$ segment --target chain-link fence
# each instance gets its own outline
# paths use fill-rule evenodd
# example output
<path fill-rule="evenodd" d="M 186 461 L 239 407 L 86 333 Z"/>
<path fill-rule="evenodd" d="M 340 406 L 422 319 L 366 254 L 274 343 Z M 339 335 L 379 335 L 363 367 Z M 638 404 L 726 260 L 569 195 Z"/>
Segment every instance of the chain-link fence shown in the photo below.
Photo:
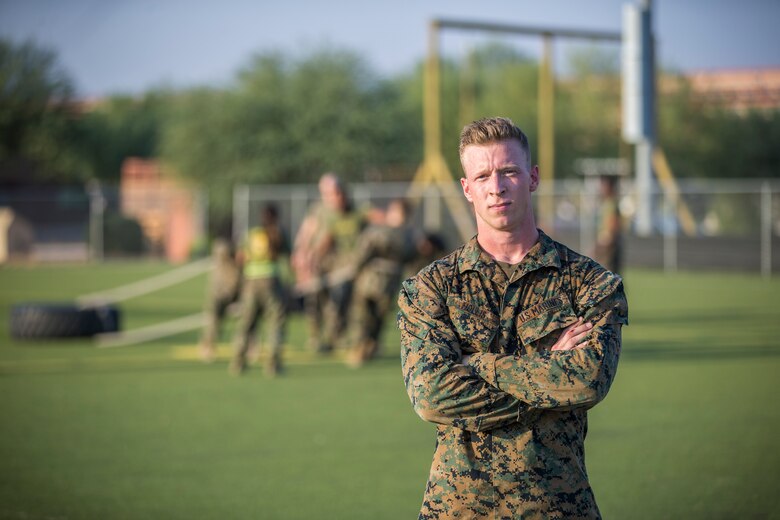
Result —
<path fill-rule="evenodd" d="M 700 269 L 758 271 L 768 276 L 780 268 L 780 181 L 691 180 L 678 182 L 678 195 L 656 191 L 653 195 L 653 232 L 646 236 L 636 235 L 633 223 L 636 196 L 632 181 L 623 181 L 620 192 L 620 207 L 623 218 L 624 264 L 629 267 L 661 268 L 669 271 Z M 586 178 L 558 181 L 553 189 L 541 190 L 535 196 L 536 204 L 541 197 L 552 197 L 553 223 L 544 225 L 547 233 L 576 250 L 588 254 L 592 252 L 596 237 L 597 210 L 599 203 L 598 180 Z M 257 220 L 262 206 L 271 202 L 277 206 L 283 225 L 290 236 L 294 236 L 309 207 L 319 197 L 315 185 L 244 186 L 236 187 L 234 199 L 234 237 L 238 240 Z M 423 190 L 414 214 L 414 226 L 438 234 L 451 249 L 465 241 L 458 233 L 450 211 L 452 206 L 434 185 Z M 355 183 L 350 186 L 350 194 L 357 207 L 384 207 L 391 199 L 407 195 L 410 183 Z"/>
<path fill-rule="evenodd" d="M 89 183 L 85 186 L 5 188 L 0 192 L 0 261 L 65 262 L 125 258 L 154 257 L 177 263 L 189 259 L 194 248 L 205 238 L 207 200 L 199 190 L 176 186 L 149 188 L 135 186 L 123 188 Z"/>
<path fill-rule="evenodd" d="M 186 188 L 121 190 L 117 187 L 96 185 L 59 188 L 5 189 L 0 193 L 0 262 L 15 259 L 37 261 L 82 261 L 116 257 L 154 256 L 177 262 L 187 259 L 206 237 L 206 197 L 198 190 Z M 650 235 L 638 236 L 632 226 L 636 198 L 631 181 L 622 182 L 620 203 L 624 226 L 624 264 L 629 267 L 676 269 L 711 269 L 757 271 L 767 275 L 780 270 L 780 182 L 772 180 L 688 180 L 678 182 L 679 196 L 658 191 L 653 194 L 654 229 Z M 553 189 L 541 190 L 534 196 L 537 204 L 542 197 L 552 198 L 553 222 L 543 224 L 549 234 L 576 250 L 591 254 L 596 236 L 596 222 L 599 197 L 596 179 L 559 180 Z M 263 204 L 276 204 L 285 230 L 293 238 L 310 205 L 319 199 L 316 185 L 237 186 L 234 196 L 234 238 L 239 239 L 250 225 L 255 224 Z M 471 211 L 467 205 L 450 203 L 446 196 L 463 198 L 456 183 L 454 194 L 445 196 L 433 184 L 421 190 L 415 206 L 413 225 L 418 229 L 436 233 L 451 249 L 463 242 L 450 211 Z M 384 208 L 390 200 L 410 194 L 410 183 L 354 183 L 348 187 L 355 206 Z"/>

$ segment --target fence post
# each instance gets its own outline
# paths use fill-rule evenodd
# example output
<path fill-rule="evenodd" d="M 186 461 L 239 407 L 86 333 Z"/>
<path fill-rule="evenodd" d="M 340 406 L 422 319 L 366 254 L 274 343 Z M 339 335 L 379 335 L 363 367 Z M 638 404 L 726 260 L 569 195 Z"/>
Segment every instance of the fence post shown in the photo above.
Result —
<path fill-rule="evenodd" d="M 90 243 L 89 252 L 90 257 L 92 261 L 102 262 L 104 257 L 104 213 L 106 206 L 106 201 L 101 188 L 99 181 L 95 180 L 89 180 L 86 187 L 89 198 L 89 239 Z"/>
<path fill-rule="evenodd" d="M 663 246 L 663 260 L 665 272 L 677 272 L 677 260 L 677 198 L 672 196 L 666 191 L 664 191 L 664 218 L 662 226 L 664 248 Z"/>
<path fill-rule="evenodd" d="M 770 278 L 772 273 L 772 191 L 768 182 L 763 182 L 761 189 L 761 273 L 764 278 Z"/>

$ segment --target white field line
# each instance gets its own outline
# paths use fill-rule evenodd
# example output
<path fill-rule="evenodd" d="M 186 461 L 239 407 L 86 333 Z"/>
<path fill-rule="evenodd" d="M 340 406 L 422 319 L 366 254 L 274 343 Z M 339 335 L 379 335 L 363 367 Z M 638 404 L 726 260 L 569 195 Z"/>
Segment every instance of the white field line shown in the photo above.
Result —
<path fill-rule="evenodd" d="M 204 326 L 205 322 L 205 313 L 202 312 L 153 325 L 123 332 L 96 334 L 94 338 L 99 348 L 111 348 L 131 345 L 164 337 L 179 333 L 196 329 Z"/>
<path fill-rule="evenodd" d="M 164 273 L 122 286 L 107 290 L 83 295 L 75 298 L 80 307 L 89 307 L 97 305 L 114 303 L 150 293 L 163 288 L 183 282 L 209 270 L 212 265 L 211 259 L 207 257 L 193 262 Z"/>

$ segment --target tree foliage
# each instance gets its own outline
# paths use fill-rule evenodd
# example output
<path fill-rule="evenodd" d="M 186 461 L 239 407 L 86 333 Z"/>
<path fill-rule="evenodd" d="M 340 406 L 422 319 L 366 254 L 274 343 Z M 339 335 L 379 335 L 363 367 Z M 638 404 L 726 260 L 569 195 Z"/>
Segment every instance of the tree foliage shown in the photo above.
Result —
<path fill-rule="evenodd" d="M 117 96 L 108 98 L 96 104 L 94 108 L 85 112 L 78 118 L 77 129 L 79 134 L 77 150 L 86 163 L 90 177 L 115 182 L 119 179 L 122 162 L 128 157 L 152 158 L 157 156 L 159 136 L 164 122 L 167 106 L 173 94 L 161 91 L 151 91 L 138 98 L 126 96 Z"/>
<path fill-rule="evenodd" d="M 73 149 L 77 136 L 71 103 L 73 91 L 72 83 L 66 72 L 59 66 L 54 52 L 29 42 L 18 44 L 0 38 L 0 162 L 5 165 L 18 165 L 12 169 L 22 182 L 36 172 L 49 179 L 59 174 L 83 176 L 83 163 Z"/>
<path fill-rule="evenodd" d="M 659 142 L 666 152 L 676 176 L 684 177 L 727 178 L 759 178 L 780 177 L 780 150 L 776 144 L 780 138 L 780 110 L 766 112 L 756 111 L 741 113 L 726 110 L 716 105 L 708 104 L 697 96 L 683 76 L 669 76 L 671 84 L 659 102 Z"/>
<path fill-rule="evenodd" d="M 629 158 L 630 148 L 623 143 L 621 135 L 621 81 L 617 49 L 607 49 L 593 45 L 571 49 L 568 54 L 570 74 L 562 78 L 558 83 L 556 94 L 556 172 L 559 177 L 567 177 L 580 174 L 574 168 L 575 160 L 582 158 Z"/>
<path fill-rule="evenodd" d="M 379 81 L 356 54 L 325 49 L 299 60 L 277 53 L 256 55 L 238 75 L 235 86 L 229 89 L 197 89 L 182 94 L 175 100 L 162 141 L 162 155 L 182 173 L 208 186 L 214 203 L 220 206 L 228 204 L 235 183 L 271 183 L 314 182 L 324 171 L 335 170 L 347 179 L 360 179 L 399 158 L 401 148 L 404 144 L 403 113 L 409 114 L 409 110 L 401 109 L 394 122 L 394 110 L 403 97 L 402 89 L 396 84 Z"/>
<path fill-rule="evenodd" d="M 0 170 L 5 177 L 8 163 L 28 163 L 38 179 L 81 182 L 89 178 L 117 180 L 122 161 L 128 156 L 157 157 L 208 191 L 213 216 L 228 215 L 235 184 L 314 182 L 324 171 L 334 170 L 348 180 L 409 180 L 422 160 L 423 65 L 389 78 L 379 78 L 358 53 L 328 48 L 297 56 L 276 51 L 254 55 L 226 87 L 149 92 L 139 97 L 114 96 L 88 107 L 73 102 L 73 86 L 52 52 L 30 43 L 16 44 L 0 39 Z M 776 177 L 780 175 L 780 119 L 777 112 L 739 114 L 708 106 L 697 98 L 681 77 L 676 88 L 661 90 L 658 103 L 659 143 L 665 150 L 676 175 L 696 177 Z M 507 115 L 517 122 L 530 136 L 533 155 L 537 156 L 537 136 L 539 66 L 535 59 L 499 41 L 479 45 L 461 59 L 443 59 L 441 66 L 441 124 L 443 152 L 454 173 L 460 170 L 456 147 L 460 130 L 465 123 L 483 116 Z M 557 78 L 555 87 L 556 177 L 574 176 L 573 163 L 579 157 L 631 157 L 631 148 L 620 137 L 620 75 L 617 50 L 595 47 L 578 47 L 567 55 L 567 75 Z"/>

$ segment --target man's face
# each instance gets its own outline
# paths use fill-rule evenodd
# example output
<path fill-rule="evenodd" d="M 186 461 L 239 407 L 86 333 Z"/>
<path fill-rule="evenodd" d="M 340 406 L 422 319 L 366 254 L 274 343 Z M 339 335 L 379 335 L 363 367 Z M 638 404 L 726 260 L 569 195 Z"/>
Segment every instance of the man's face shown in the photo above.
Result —
<path fill-rule="evenodd" d="M 319 188 L 322 200 L 326 207 L 333 209 L 340 209 L 342 195 L 338 185 L 336 182 L 326 178 L 320 182 Z"/>
<path fill-rule="evenodd" d="M 481 145 L 470 145 L 465 148 L 461 157 L 465 178 L 461 178 L 462 189 L 467 200 L 473 204 L 476 215 L 478 232 L 519 230 L 523 223 L 533 223 L 533 213 L 530 194 L 537 189 L 539 180 L 538 167 L 528 168 L 526 155 L 516 140 L 505 140 Z"/>

